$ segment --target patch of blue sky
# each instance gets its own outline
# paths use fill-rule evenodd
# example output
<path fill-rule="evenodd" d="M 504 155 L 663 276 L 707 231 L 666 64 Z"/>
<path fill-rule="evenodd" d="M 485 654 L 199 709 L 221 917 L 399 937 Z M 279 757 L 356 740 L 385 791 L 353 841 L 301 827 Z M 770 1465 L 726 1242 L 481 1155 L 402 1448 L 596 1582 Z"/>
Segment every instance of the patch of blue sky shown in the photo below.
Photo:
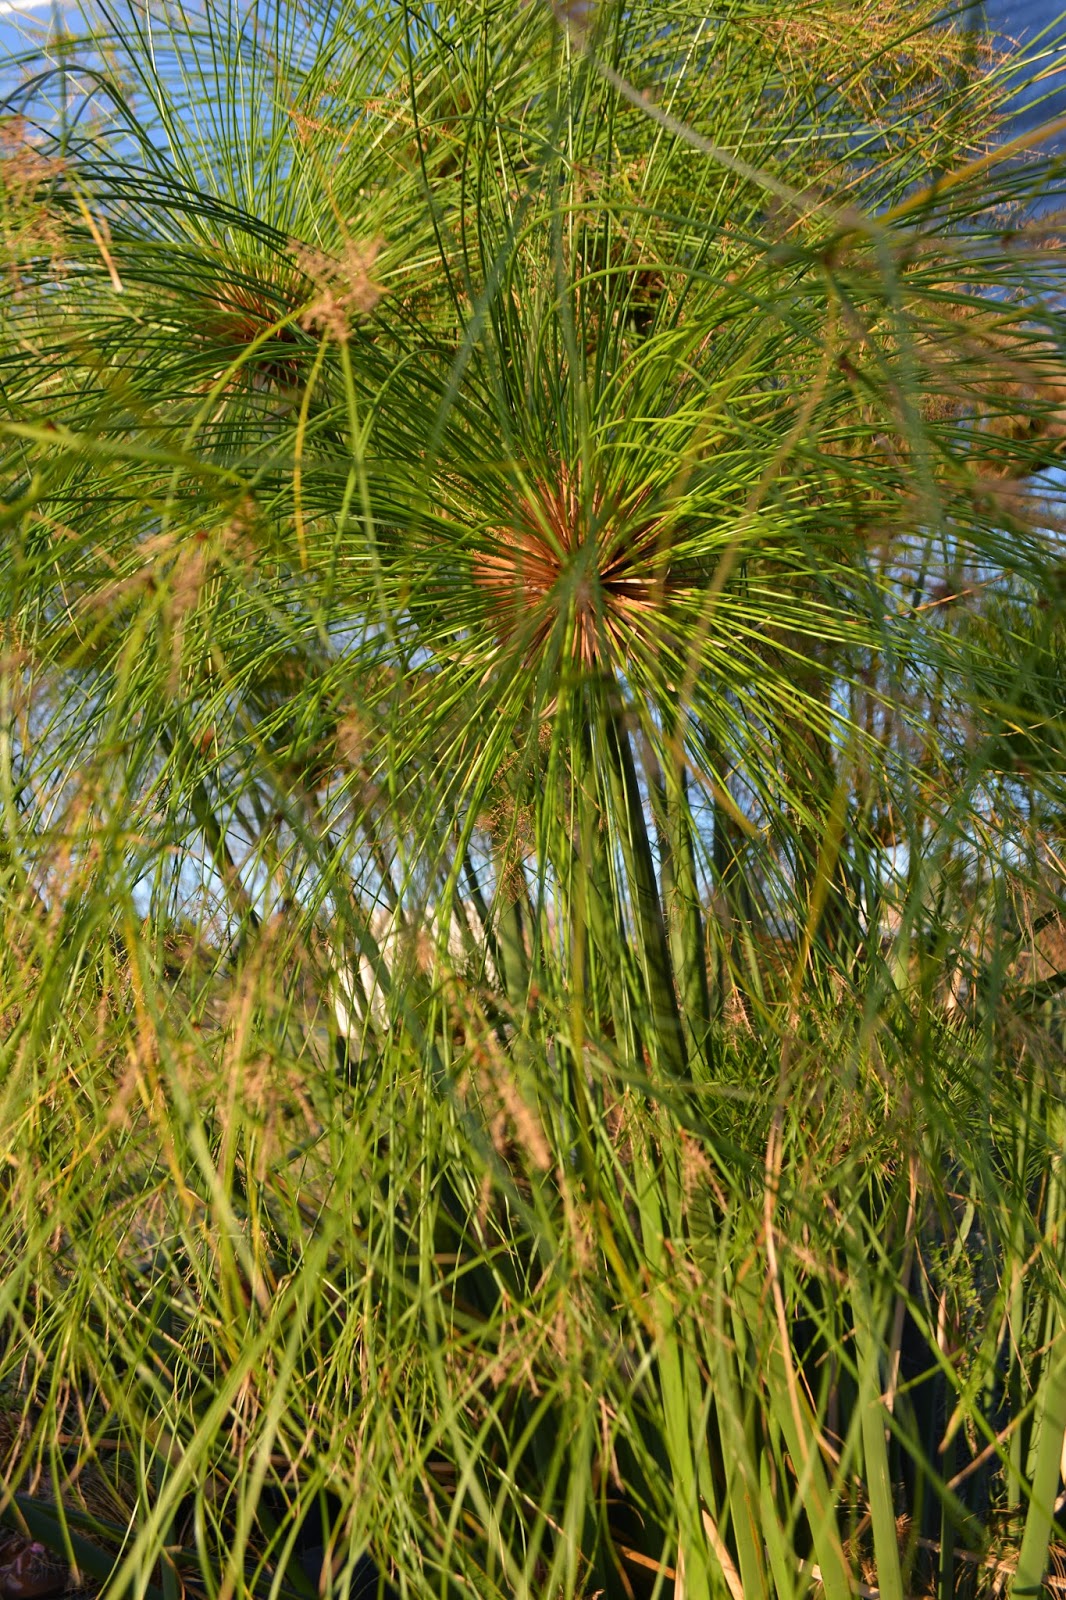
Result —
<path fill-rule="evenodd" d="M 135 0 L 85 0 L 84 5 L 58 0 L 0 0 L 0 111 L 8 115 L 24 111 L 32 125 L 51 135 L 74 129 L 75 141 L 91 128 L 103 129 L 132 163 L 156 170 L 160 180 L 234 204 L 251 214 L 272 218 L 286 185 L 285 162 L 278 157 L 306 84 L 317 98 L 336 49 L 357 48 L 367 0 L 152 0 L 147 6 Z M 121 75 L 109 70 L 108 39 L 120 42 Z"/>
<path fill-rule="evenodd" d="M 1016 73 L 1015 79 L 1019 84 L 1035 70 L 1036 82 L 1017 89 L 1014 99 L 1011 133 L 1018 134 L 1036 128 L 1043 122 L 1066 115 L 1066 11 L 1059 0 L 984 0 L 983 4 L 975 4 L 971 9 L 1004 43 L 1022 46 L 1030 66 Z M 1053 141 L 1055 149 L 1066 149 L 1066 132 L 1062 132 Z"/>
<path fill-rule="evenodd" d="M 0 104 L 6 102 L 32 74 L 40 70 L 49 50 L 49 43 L 63 28 L 64 9 L 56 0 L 0 0 Z"/>

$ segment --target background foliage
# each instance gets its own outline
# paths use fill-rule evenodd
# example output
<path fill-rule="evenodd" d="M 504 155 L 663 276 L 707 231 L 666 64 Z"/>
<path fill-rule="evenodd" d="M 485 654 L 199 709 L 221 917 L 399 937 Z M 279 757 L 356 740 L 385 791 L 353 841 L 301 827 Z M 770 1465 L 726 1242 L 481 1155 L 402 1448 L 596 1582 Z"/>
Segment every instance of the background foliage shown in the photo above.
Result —
<path fill-rule="evenodd" d="M 1063 1310 L 1063 557 L 1058 458 L 1065 431 L 1058 164 L 1000 126 L 1010 62 L 933 4 L 662 3 L 264 4 L 211 4 L 96 9 L 83 30 L 26 59 L 3 125 L 3 653 L 0 662 L 0 910 L 4 919 L 0 1355 L 6 1519 L 113 1594 L 423 1594 L 641 1596 L 1040 1594 L 1057 1582 L 1066 1374 Z"/>

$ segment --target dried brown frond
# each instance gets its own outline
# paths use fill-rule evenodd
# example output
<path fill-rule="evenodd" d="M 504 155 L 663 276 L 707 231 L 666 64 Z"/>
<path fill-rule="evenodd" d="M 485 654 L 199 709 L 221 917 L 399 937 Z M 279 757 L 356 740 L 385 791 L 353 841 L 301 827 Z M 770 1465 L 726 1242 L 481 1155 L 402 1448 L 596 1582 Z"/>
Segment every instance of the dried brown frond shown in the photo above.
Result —
<path fill-rule="evenodd" d="M 45 257 L 50 275 L 54 277 L 61 269 L 65 235 L 61 220 L 50 202 L 49 188 L 65 169 L 61 159 L 45 155 L 35 142 L 31 130 L 23 118 L 16 116 L 0 121 L 0 250 L 4 256 L 16 298 L 24 292 L 24 273 L 30 263 Z"/>
<path fill-rule="evenodd" d="M 938 23 L 938 7 L 918 3 L 926 25 L 916 24 L 915 6 L 896 0 L 827 0 L 823 4 L 793 8 L 793 12 L 744 18 L 745 28 L 760 37 L 786 67 L 792 86 L 835 84 L 849 104 L 888 127 L 898 122 L 900 110 L 914 111 L 937 96 L 946 84 L 965 74 L 975 85 L 1004 54 L 990 40 L 968 28 Z"/>
<path fill-rule="evenodd" d="M 337 725 L 336 742 L 338 757 L 345 767 L 355 770 L 361 769 L 372 747 L 373 735 L 366 718 L 359 710 L 352 710 L 343 716 Z"/>
<path fill-rule="evenodd" d="M 339 140 L 347 138 L 346 131 L 341 127 L 324 119 L 296 109 L 290 109 L 289 114 L 297 139 L 301 145 L 308 145 L 316 134 L 326 134 Z"/>
<path fill-rule="evenodd" d="M 300 318 L 300 325 L 305 331 L 327 333 L 340 342 L 347 340 L 353 315 L 370 313 L 385 291 L 370 275 L 382 245 L 380 238 L 363 244 L 347 242 L 338 259 L 299 241 L 292 241 L 293 254 L 302 272 L 314 285 L 317 293 L 305 308 Z"/>
<path fill-rule="evenodd" d="M 218 528 L 202 528 L 191 537 L 164 532 L 139 542 L 131 553 L 132 557 L 124 572 L 109 551 L 97 550 L 105 566 L 117 575 L 109 582 L 91 585 L 79 597 L 78 611 L 98 617 L 108 613 L 113 620 L 126 608 L 154 595 L 160 596 L 163 624 L 169 637 L 171 661 L 170 686 L 175 691 L 180 681 L 188 621 L 217 577 L 230 568 L 251 569 L 257 551 L 250 535 L 250 501 L 246 501 Z"/>
<path fill-rule="evenodd" d="M 938 415 L 972 416 L 977 423 L 974 440 L 974 462 L 984 479 L 1022 479 L 1060 459 L 1066 447 L 1066 361 L 1061 350 L 1051 340 L 1035 336 L 1029 328 L 983 306 L 955 308 L 946 331 L 948 336 L 931 345 L 926 361 L 939 393 Z"/>
<path fill-rule="evenodd" d="M 40 188 L 65 171 L 65 162 L 60 158 L 47 156 L 41 151 L 25 118 L 15 116 L 0 120 L 0 182 L 7 197 L 22 199 L 35 195 Z"/>

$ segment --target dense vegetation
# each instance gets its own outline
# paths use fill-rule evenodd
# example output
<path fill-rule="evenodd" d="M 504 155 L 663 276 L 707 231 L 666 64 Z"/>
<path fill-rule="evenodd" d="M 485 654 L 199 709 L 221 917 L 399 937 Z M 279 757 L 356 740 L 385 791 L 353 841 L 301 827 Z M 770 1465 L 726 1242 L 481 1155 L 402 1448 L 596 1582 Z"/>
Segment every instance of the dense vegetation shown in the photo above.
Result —
<path fill-rule="evenodd" d="M 600 4 L 397 0 L 153 0 L 147 10 L 96 8 L 83 30 L 28 58 L 2 125 L 0 693 L 0 1446 L 3 1523 L 114 1596 L 462 1595 L 689 1599 L 1058 1593 L 1066 1395 L 1064 1131 L 1066 565 L 1056 458 L 1066 436 L 1059 165 L 1002 126 L 1008 63 L 929 0 L 600 0 Z"/>

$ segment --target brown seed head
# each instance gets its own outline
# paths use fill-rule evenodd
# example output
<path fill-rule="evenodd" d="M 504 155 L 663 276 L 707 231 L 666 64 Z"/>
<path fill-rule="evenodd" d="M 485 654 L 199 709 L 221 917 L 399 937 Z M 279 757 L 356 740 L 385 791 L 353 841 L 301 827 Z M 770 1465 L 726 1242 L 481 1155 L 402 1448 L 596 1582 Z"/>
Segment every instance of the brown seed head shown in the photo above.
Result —
<path fill-rule="evenodd" d="M 375 308 L 384 290 L 370 275 L 383 241 L 377 239 L 363 244 L 347 243 L 337 260 L 312 247 L 293 241 L 293 251 L 301 270 L 313 283 L 317 292 L 301 316 L 299 325 L 308 331 L 329 333 L 341 343 L 347 339 L 352 318 L 356 314 L 366 314 Z"/>
<path fill-rule="evenodd" d="M 581 473 L 562 465 L 554 481 L 543 480 L 517 502 L 509 524 L 492 532 L 490 549 L 479 557 L 474 579 L 489 599 L 491 622 L 502 641 L 528 637 L 530 655 L 544 646 L 566 613 L 570 612 L 569 648 L 573 657 L 590 670 L 613 657 L 624 663 L 634 643 L 661 643 L 663 601 L 675 588 L 669 573 L 671 530 L 664 518 L 647 514 L 645 493 L 625 507 L 596 488 L 586 497 L 581 490 Z"/>
<path fill-rule="evenodd" d="M 295 347 L 298 338 L 288 324 L 268 333 L 284 316 L 286 304 L 296 303 L 295 285 L 282 282 L 280 278 L 259 284 L 252 277 L 232 275 L 223 279 L 211 296 L 202 325 L 202 335 L 214 345 L 241 348 L 249 346 L 267 334 L 251 360 L 231 382 L 250 381 L 253 387 L 290 390 L 298 385 L 300 373 Z"/>

